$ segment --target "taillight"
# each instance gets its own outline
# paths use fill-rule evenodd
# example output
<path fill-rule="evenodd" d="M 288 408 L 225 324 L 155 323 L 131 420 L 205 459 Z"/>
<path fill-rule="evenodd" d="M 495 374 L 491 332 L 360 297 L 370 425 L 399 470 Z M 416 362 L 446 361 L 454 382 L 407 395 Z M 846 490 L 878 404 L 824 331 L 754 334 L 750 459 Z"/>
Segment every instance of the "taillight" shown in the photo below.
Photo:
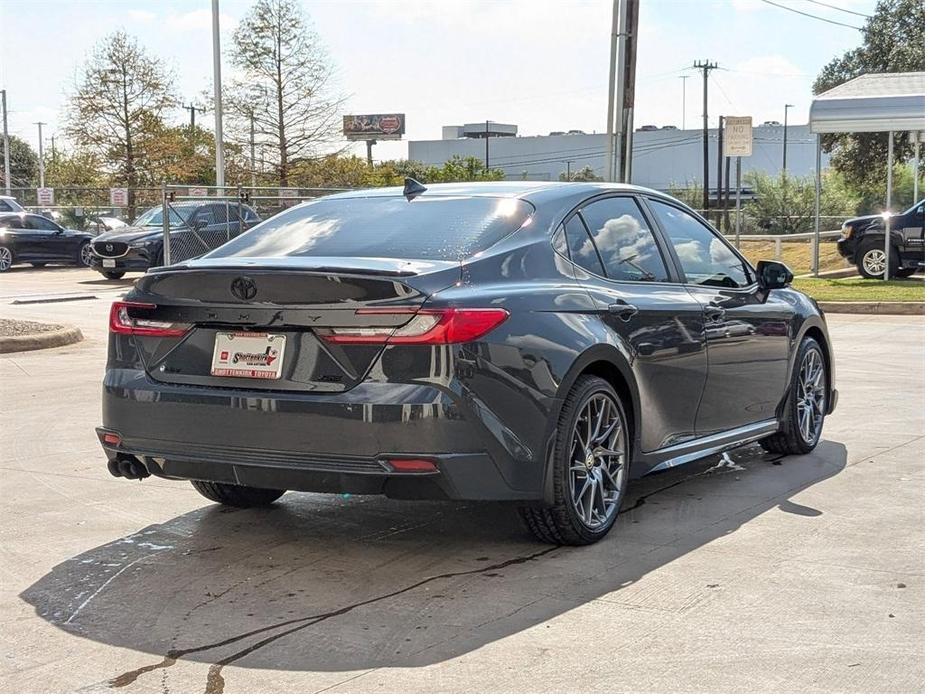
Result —
<path fill-rule="evenodd" d="M 109 323 L 110 332 L 120 334 L 161 337 L 178 337 L 184 335 L 190 328 L 189 324 L 176 323 L 157 320 L 147 317 L 158 307 L 154 304 L 135 302 L 129 302 L 117 301 L 112 304 Z"/>
<path fill-rule="evenodd" d="M 317 334 L 327 342 L 345 344 L 442 344 L 463 343 L 476 340 L 500 325 L 509 315 L 507 310 L 499 308 L 448 308 L 444 309 L 358 309 L 355 315 L 412 315 L 411 319 L 400 326 L 349 327 L 317 329 Z"/>

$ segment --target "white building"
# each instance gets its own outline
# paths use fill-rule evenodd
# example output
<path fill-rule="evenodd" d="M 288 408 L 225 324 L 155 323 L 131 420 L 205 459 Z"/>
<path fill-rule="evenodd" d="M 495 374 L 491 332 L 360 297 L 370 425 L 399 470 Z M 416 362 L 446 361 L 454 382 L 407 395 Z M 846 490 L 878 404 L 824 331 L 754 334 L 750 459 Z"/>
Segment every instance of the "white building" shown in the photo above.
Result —
<path fill-rule="evenodd" d="M 502 169 L 508 179 L 539 180 L 556 180 L 569 169 L 573 173 L 589 165 L 599 177 L 605 170 L 606 134 L 565 134 L 542 136 L 510 136 L 510 127 L 516 134 L 516 127 L 492 123 L 489 141 L 489 167 Z M 634 132 L 632 183 L 661 190 L 700 184 L 702 179 L 702 130 L 660 130 Z M 439 166 L 454 155 L 485 159 L 484 124 L 444 127 L 445 140 L 409 141 L 408 158 Z M 782 165 L 783 143 L 783 126 L 763 125 L 754 128 L 753 156 L 742 160 L 742 174 L 756 170 L 778 175 Z M 788 129 L 787 169 L 794 176 L 808 176 L 815 172 L 815 140 L 807 125 L 790 125 Z M 717 130 L 709 130 L 710 188 L 716 187 L 717 145 Z M 735 165 L 734 160 L 730 168 L 733 188 Z M 823 168 L 827 167 L 828 157 L 823 154 Z M 494 136 L 503 129 L 506 136 Z"/>

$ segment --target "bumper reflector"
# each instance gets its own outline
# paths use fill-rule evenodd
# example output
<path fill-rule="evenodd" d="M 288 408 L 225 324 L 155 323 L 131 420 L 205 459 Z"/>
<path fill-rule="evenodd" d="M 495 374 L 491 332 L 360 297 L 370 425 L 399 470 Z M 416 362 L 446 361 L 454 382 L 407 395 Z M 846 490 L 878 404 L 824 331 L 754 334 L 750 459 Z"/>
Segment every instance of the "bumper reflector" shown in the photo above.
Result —
<path fill-rule="evenodd" d="M 395 458 L 386 460 L 394 472 L 407 473 L 434 473 L 439 471 L 436 466 L 432 461 L 420 459 L 409 459 Z"/>
<path fill-rule="evenodd" d="M 121 443 L 121 436 L 117 434 L 113 433 L 104 433 L 102 436 L 102 443 L 114 446 L 119 446 Z"/>

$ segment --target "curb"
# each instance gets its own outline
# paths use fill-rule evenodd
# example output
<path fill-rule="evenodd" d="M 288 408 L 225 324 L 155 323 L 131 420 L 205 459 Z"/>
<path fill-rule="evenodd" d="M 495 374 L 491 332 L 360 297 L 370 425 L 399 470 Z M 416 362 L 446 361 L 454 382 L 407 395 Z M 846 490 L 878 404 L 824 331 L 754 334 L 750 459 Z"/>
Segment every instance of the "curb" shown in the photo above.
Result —
<path fill-rule="evenodd" d="M 925 315 L 925 302 L 854 302 L 818 301 L 820 308 L 827 313 L 862 314 L 891 315 Z"/>
<path fill-rule="evenodd" d="M 853 277 L 858 275 L 858 270 L 854 266 L 850 267 L 820 272 L 817 278 L 812 272 L 797 276 L 796 279 L 835 279 Z"/>
<path fill-rule="evenodd" d="M 57 330 L 33 334 L 4 337 L 0 337 L 0 354 L 45 349 L 69 345 L 83 340 L 83 336 L 78 328 L 71 326 L 64 326 Z"/>

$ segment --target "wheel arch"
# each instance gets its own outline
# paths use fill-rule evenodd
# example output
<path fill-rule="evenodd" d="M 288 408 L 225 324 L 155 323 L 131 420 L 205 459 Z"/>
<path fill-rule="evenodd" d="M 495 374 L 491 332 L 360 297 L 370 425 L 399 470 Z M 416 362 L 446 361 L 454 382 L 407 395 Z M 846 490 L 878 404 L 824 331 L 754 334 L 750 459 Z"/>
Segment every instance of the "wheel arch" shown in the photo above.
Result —
<path fill-rule="evenodd" d="M 615 345 L 599 344 L 589 348 L 578 357 L 560 383 L 557 393 L 555 410 L 551 422 L 546 448 L 543 495 L 544 499 L 547 503 L 553 503 L 553 459 L 556 433 L 561 412 L 566 397 L 579 377 L 583 375 L 591 375 L 599 377 L 608 382 L 616 391 L 623 403 L 628 420 L 627 425 L 629 429 L 633 452 L 639 451 L 639 434 L 640 410 L 637 384 L 626 356 Z"/>

